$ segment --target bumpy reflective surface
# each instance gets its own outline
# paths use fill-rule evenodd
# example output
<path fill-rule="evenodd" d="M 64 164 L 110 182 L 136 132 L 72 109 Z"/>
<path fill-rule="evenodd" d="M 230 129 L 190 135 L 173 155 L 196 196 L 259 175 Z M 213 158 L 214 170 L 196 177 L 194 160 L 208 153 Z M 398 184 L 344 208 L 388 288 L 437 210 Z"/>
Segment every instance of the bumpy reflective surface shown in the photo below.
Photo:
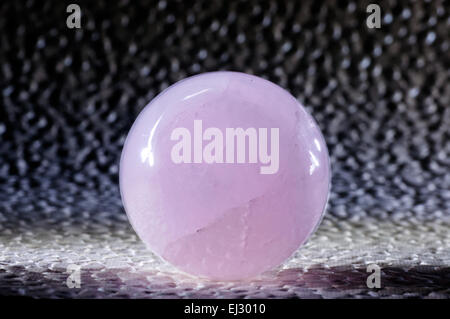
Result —
<path fill-rule="evenodd" d="M 0 120 L 0 295 L 46 298 L 344 298 L 450 298 L 450 147 L 448 131 L 450 124 L 448 77 L 448 25 L 449 7 L 439 1 L 389 1 L 382 4 L 382 28 L 373 30 L 365 26 L 367 1 L 257 1 L 198 0 L 195 5 L 185 1 L 160 1 L 161 6 L 152 1 L 82 1 L 82 30 L 68 29 L 65 23 L 66 2 L 42 1 L 0 1 L 0 55 L 2 79 Z M 313 113 L 326 139 L 333 168 L 333 183 L 324 220 L 309 241 L 276 271 L 258 280 L 218 283 L 178 274 L 152 254 L 136 236 L 124 214 L 118 186 L 118 166 L 125 137 L 140 111 L 162 89 L 188 76 L 217 69 L 244 70 L 263 76 L 286 88 Z M 382 289 L 368 289 L 366 266 L 374 262 L 382 267 Z M 81 266 L 81 289 L 67 288 L 68 265 Z"/>
<path fill-rule="evenodd" d="M 134 229 L 152 251 L 185 272 L 214 279 L 237 279 L 251 277 L 282 263 L 311 235 L 321 218 L 328 195 L 330 177 L 328 152 L 320 131 L 311 117 L 289 93 L 272 83 L 257 77 L 235 72 L 213 72 L 189 78 L 170 87 L 153 100 L 141 113 L 130 131 L 123 150 L 120 168 L 120 183 L 123 202 Z"/>

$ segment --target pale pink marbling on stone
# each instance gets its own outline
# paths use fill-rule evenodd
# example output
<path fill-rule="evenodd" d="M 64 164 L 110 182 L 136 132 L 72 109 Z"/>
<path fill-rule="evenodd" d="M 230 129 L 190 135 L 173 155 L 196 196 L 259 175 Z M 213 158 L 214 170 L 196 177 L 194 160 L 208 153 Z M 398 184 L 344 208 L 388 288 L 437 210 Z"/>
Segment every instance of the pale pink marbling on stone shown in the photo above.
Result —
<path fill-rule="evenodd" d="M 281 264 L 302 244 L 309 238 L 320 222 L 328 196 L 330 180 L 329 156 L 322 134 L 312 118 L 292 95 L 275 84 L 255 76 L 233 72 L 213 72 L 191 77 L 175 84 L 164 91 L 149 103 L 140 114 L 129 133 L 123 151 L 120 166 L 120 185 L 123 202 L 130 221 L 138 235 L 152 251 L 184 272 L 213 279 L 232 280 L 252 277 Z M 234 164 L 199 164 L 173 163 L 171 159 L 171 149 L 176 142 L 170 139 L 172 130 L 179 127 L 193 128 L 194 119 L 203 120 L 203 128 L 216 127 L 225 132 L 225 128 L 279 128 L 279 169 L 276 174 L 268 175 L 260 174 L 260 163 Z"/>

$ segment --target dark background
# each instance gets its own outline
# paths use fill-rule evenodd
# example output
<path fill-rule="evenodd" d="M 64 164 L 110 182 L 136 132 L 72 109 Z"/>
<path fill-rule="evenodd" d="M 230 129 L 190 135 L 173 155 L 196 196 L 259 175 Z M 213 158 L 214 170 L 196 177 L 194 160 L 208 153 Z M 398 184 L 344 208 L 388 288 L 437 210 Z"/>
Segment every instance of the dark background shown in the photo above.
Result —
<path fill-rule="evenodd" d="M 57 229 L 63 237 L 69 226 L 80 226 L 84 233 L 96 233 L 96 225 L 117 229 L 128 229 L 118 190 L 118 168 L 121 150 L 127 133 L 140 110 L 156 95 L 168 86 L 188 76 L 208 71 L 231 70 L 250 73 L 269 79 L 290 91 L 316 119 L 325 137 L 332 160 L 332 190 L 327 212 L 328 219 L 336 223 L 357 221 L 406 221 L 411 228 L 425 221 L 448 227 L 450 212 L 450 34 L 450 3 L 438 1 L 379 1 L 382 12 L 381 29 L 368 29 L 366 8 L 370 1 L 72 1 L 82 7 L 81 29 L 67 29 L 66 22 L 68 1 L 0 1 L 0 235 L 4 254 L 0 253 L 0 294 L 30 294 L 29 285 L 46 285 L 45 277 L 33 277 L 20 262 L 14 263 L 14 249 L 8 246 L 12 239 L 37 229 Z M 444 263 L 430 284 L 441 289 L 449 286 L 448 263 L 450 240 L 445 235 L 437 247 Z"/>

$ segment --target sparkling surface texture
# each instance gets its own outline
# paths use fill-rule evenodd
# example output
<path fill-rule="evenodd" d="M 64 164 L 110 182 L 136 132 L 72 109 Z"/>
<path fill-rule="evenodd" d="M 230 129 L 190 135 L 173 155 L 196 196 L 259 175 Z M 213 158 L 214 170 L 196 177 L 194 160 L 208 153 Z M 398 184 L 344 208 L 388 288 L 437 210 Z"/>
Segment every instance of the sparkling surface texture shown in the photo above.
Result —
<path fill-rule="evenodd" d="M 282 263 L 310 236 L 320 221 L 328 196 L 330 176 L 329 156 L 323 137 L 315 122 L 294 97 L 278 86 L 266 80 L 246 74 L 233 72 L 212 72 L 185 79 L 168 88 L 147 105 L 136 120 L 125 142 L 120 165 L 120 185 L 123 203 L 133 228 L 152 251 L 184 272 L 213 279 L 232 280 L 253 277 Z M 239 163 L 224 163 L 195 162 L 195 121 L 201 120 L 203 135 L 208 128 L 216 128 L 225 134 L 229 128 L 255 129 L 266 128 L 279 128 L 279 169 L 271 174 L 261 174 L 261 164 L 248 161 L 250 150 L 246 153 L 247 162 Z M 171 139 L 173 130 L 180 127 L 187 128 L 192 134 L 192 163 L 176 163 L 171 159 L 172 149 L 178 141 Z M 223 155 L 227 152 L 228 144 L 223 142 Z M 246 142 L 248 148 L 251 140 L 248 136 Z M 209 142 L 205 140 L 202 145 L 204 149 Z M 274 153 L 273 146 L 267 146 Z"/>
<path fill-rule="evenodd" d="M 449 53 L 449 6 L 440 1 L 388 1 L 381 5 L 383 21 L 380 29 L 366 27 L 367 1 L 257 1 L 198 0 L 195 5 L 185 1 L 161 1 L 162 7 L 151 1 L 82 1 L 82 30 L 67 29 L 65 1 L 36 1 L 0 1 L 1 108 L 0 115 L 0 295 L 40 298 L 240 298 L 450 298 L 450 83 L 448 79 Z M 316 232 L 290 259 L 258 279 L 218 282 L 181 274 L 155 256 L 136 235 L 124 212 L 119 190 L 119 161 L 127 133 L 144 106 L 169 85 L 192 75 L 217 69 L 242 71 L 262 76 L 287 89 L 314 116 L 327 142 L 332 168 L 332 185 L 326 213 Z M 374 263 L 382 268 L 380 290 L 367 287 L 367 266 Z M 72 289 L 66 286 L 68 265 L 81 266 L 81 289 Z"/>

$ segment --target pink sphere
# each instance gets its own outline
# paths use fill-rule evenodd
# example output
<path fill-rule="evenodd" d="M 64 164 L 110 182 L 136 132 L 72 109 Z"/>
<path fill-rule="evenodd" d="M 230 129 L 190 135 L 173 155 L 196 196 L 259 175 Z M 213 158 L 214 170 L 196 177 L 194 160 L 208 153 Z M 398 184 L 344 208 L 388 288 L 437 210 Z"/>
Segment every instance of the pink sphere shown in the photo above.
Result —
<path fill-rule="evenodd" d="M 157 255 L 186 273 L 217 280 L 235 280 L 255 276 L 280 264 L 308 239 L 317 227 L 324 212 L 330 186 L 330 169 L 328 153 L 324 139 L 316 123 L 295 98 L 282 88 L 262 78 L 237 72 L 212 72 L 191 77 L 175 84 L 162 92 L 145 107 L 131 128 L 124 146 L 120 166 L 120 186 L 123 203 L 131 224 L 144 243 Z"/>

